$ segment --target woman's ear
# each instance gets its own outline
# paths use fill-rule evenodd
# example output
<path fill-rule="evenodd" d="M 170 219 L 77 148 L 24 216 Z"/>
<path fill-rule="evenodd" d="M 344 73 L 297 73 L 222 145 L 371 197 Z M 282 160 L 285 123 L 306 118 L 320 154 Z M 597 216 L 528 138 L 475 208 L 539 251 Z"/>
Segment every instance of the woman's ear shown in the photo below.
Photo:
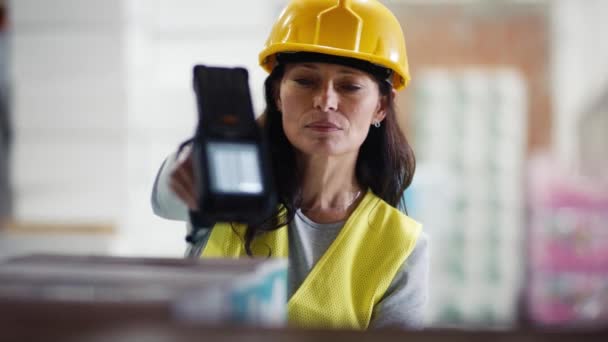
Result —
<path fill-rule="evenodd" d="M 389 106 L 389 101 L 391 101 L 391 98 L 395 98 L 396 92 L 393 88 L 392 91 L 392 95 L 389 99 L 389 96 L 381 96 L 378 109 L 375 114 L 373 120 L 373 122 L 379 122 L 383 121 L 386 116 L 387 110 Z"/>
<path fill-rule="evenodd" d="M 373 123 L 378 122 L 382 122 L 386 116 L 386 110 L 382 109 L 378 111 L 377 111 L 374 116 L 372 121 Z"/>

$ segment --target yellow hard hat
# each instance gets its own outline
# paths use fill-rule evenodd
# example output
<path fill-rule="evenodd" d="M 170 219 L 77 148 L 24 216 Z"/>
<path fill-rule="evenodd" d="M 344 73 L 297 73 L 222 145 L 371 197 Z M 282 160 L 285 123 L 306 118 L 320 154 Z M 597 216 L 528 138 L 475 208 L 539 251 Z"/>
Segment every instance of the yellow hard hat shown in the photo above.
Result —
<path fill-rule="evenodd" d="M 369 62 L 392 70 L 392 86 L 399 91 L 407 85 L 410 79 L 404 36 L 399 22 L 388 9 L 376 0 L 292 0 L 280 15 L 272 30 L 263 50 L 259 55 L 260 65 L 270 73 L 277 63 L 276 54 L 291 52 L 310 52 L 357 59 Z"/>

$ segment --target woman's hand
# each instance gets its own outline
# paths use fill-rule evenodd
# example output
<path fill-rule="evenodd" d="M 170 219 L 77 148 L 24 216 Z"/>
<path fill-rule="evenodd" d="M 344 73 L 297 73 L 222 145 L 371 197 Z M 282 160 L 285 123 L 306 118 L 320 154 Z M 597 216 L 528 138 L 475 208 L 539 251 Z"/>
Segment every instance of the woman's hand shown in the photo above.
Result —
<path fill-rule="evenodd" d="M 183 150 L 177 157 L 177 162 L 170 174 L 169 186 L 179 199 L 183 201 L 191 211 L 198 211 L 197 195 L 195 188 L 193 168 L 192 155 L 191 146 L 186 146 Z"/>
<path fill-rule="evenodd" d="M 197 197 L 194 179 L 192 156 L 192 150 L 191 145 L 186 145 L 177 157 L 177 162 L 174 167 L 170 172 L 169 187 L 182 202 L 192 211 L 197 211 L 198 209 Z M 261 114 L 256 120 L 257 124 L 261 127 L 263 127 L 265 120 L 265 114 Z"/>

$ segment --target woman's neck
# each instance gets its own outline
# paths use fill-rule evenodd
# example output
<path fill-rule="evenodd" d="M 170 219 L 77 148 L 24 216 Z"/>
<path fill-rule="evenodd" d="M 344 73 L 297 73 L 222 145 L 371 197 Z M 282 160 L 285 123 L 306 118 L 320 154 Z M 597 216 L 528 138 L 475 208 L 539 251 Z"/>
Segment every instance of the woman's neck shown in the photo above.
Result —
<path fill-rule="evenodd" d="M 362 196 L 363 190 L 356 180 L 355 171 L 356 157 L 357 156 L 323 157 L 314 157 L 302 156 L 299 161 L 303 175 L 301 183 L 301 211 L 312 220 L 319 223 L 326 223 L 344 220 L 348 217 Z"/>

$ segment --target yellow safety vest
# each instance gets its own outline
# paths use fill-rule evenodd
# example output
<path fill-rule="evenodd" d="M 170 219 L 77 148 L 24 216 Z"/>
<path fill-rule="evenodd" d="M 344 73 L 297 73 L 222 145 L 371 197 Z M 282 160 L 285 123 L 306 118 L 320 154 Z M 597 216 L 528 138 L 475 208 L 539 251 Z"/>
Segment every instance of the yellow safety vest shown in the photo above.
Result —
<path fill-rule="evenodd" d="M 399 269 L 414 247 L 421 229 L 421 225 L 385 202 L 369 190 L 358 206 L 348 219 L 336 238 L 311 270 L 300 286 L 288 301 L 288 320 L 290 325 L 301 327 L 347 328 L 366 329 L 370 322 L 374 307 L 383 296 Z M 245 226 L 235 224 L 233 229 L 229 224 L 221 223 L 214 226 L 201 257 L 227 257 L 236 258 L 246 256 L 243 241 Z M 255 238 L 252 244 L 252 249 L 254 256 L 288 257 L 288 242 L 287 225 L 277 229 Z"/>

